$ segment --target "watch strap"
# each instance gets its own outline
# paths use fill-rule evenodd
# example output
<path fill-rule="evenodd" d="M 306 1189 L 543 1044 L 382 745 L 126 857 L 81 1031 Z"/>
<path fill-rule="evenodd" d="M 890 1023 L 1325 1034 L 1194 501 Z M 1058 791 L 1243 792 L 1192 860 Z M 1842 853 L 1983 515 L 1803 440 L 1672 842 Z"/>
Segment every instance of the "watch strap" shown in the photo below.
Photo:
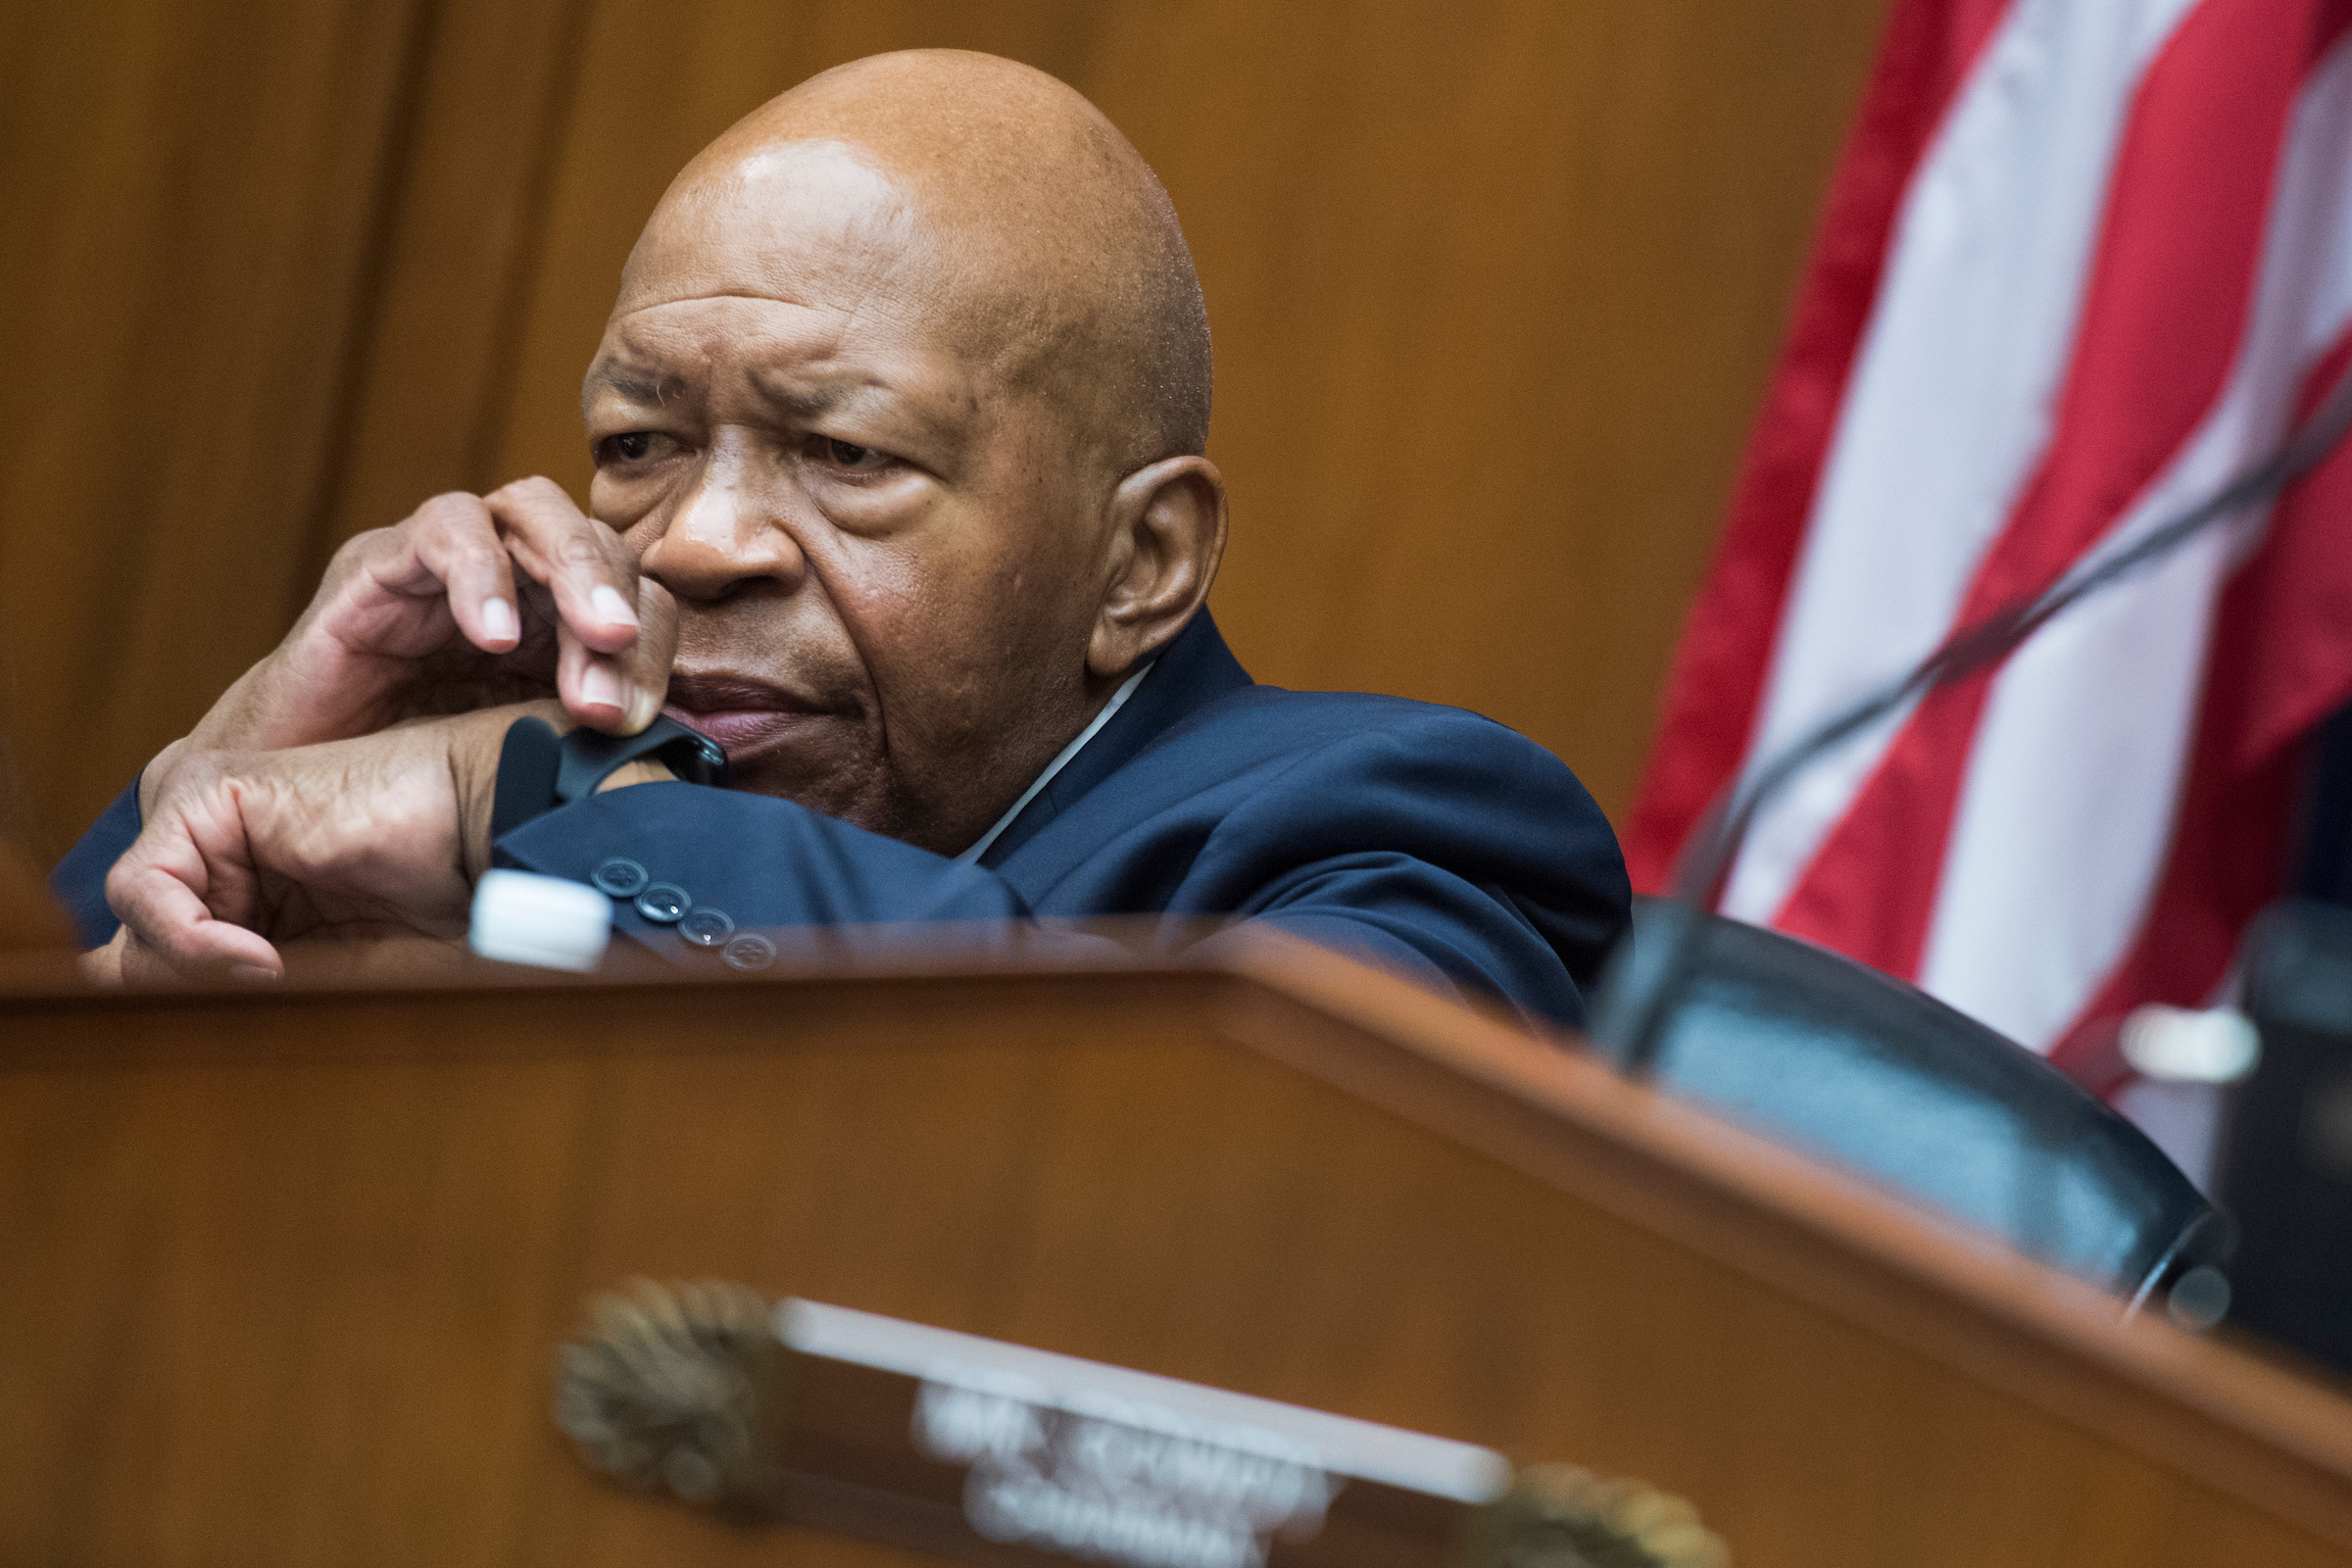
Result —
<path fill-rule="evenodd" d="M 553 808 L 561 759 L 559 738 L 551 725 L 536 716 L 524 716 L 512 723 L 503 740 L 493 795 L 490 834 L 492 842 Z"/>
<path fill-rule="evenodd" d="M 517 718 L 503 739 L 492 803 L 491 841 L 557 808 L 592 794 L 603 781 L 623 764 L 643 759 L 659 760 L 685 782 L 721 787 L 726 777 L 725 752 L 714 742 L 663 714 L 635 736 L 612 736 L 581 727 L 559 738 L 551 725 L 534 715 Z"/>
<path fill-rule="evenodd" d="M 660 760 L 684 782 L 713 786 L 724 785 L 727 763 L 723 750 L 714 742 L 664 714 L 634 736 L 614 736 L 581 727 L 566 733 L 559 745 L 560 763 L 554 786 L 554 804 L 563 805 L 590 796 L 605 779 L 625 763 L 641 760 Z"/>

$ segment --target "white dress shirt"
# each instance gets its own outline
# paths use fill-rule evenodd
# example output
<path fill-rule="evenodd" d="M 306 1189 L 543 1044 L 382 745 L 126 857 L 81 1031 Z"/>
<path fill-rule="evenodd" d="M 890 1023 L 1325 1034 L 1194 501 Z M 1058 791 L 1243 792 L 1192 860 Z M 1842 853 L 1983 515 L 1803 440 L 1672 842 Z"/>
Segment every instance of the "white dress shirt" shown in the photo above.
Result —
<path fill-rule="evenodd" d="M 1115 714 L 1155 664 L 1155 660 L 1145 662 L 1125 679 L 1102 709 L 1050 762 L 1004 813 L 971 846 L 956 858 L 956 863 L 973 864 L 1049 783 Z"/>

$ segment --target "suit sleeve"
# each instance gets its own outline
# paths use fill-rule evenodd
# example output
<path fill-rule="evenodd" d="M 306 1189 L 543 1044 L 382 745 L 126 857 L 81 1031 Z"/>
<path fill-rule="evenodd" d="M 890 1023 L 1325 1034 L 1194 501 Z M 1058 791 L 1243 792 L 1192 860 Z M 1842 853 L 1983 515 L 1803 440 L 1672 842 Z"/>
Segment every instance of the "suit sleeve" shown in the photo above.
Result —
<path fill-rule="evenodd" d="M 50 873 L 49 887 L 71 915 L 84 949 L 94 949 L 110 943 L 120 925 L 106 901 L 105 881 L 115 862 L 134 844 L 142 827 L 138 799 L 138 784 L 135 779 L 115 801 Z"/>
<path fill-rule="evenodd" d="M 741 927 L 766 927 L 1002 920 L 1029 913 L 1019 896 L 998 877 L 777 800 L 665 782 L 608 792 L 533 819 L 493 846 L 496 864 L 586 882 L 607 859 L 625 858 L 644 866 L 650 879 L 683 888 L 698 906 L 720 909 Z M 139 835 L 141 825 L 136 783 L 122 793 L 52 872 L 49 885 L 70 912 L 85 947 L 103 947 L 120 927 L 104 897 L 106 874 Z M 682 958 L 690 949 L 666 926 L 645 919 L 629 900 L 617 900 L 615 925 L 652 949 Z"/>
<path fill-rule="evenodd" d="M 1361 956 L 1437 988 L 1496 997 L 1532 1016 L 1575 1028 L 1585 1021 L 1585 996 L 1630 917 L 1630 886 L 1614 834 L 1594 802 L 1559 760 L 1499 724 L 1454 710 L 1435 710 L 1412 724 L 1370 730 L 1318 749 L 1234 805 L 1202 847 L 1184 894 Z"/>
<path fill-rule="evenodd" d="M 738 927 L 754 928 L 999 921 L 1028 916 L 1028 906 L 1000 876 L 813 812 L 791 802 L 680 783 L 650 783 L 599 794 L 544 814 L 508 833 L 493 847 L 496 864 L 587 882 L 610 860 L 631 861 L 652 881 L 683 890 L 695 907 L 720 910 Z M 615 898 L 615 927 L 656 952 L 683 960 L 692 951 L 668 924 L 647 919 L 632 899 Z"/>

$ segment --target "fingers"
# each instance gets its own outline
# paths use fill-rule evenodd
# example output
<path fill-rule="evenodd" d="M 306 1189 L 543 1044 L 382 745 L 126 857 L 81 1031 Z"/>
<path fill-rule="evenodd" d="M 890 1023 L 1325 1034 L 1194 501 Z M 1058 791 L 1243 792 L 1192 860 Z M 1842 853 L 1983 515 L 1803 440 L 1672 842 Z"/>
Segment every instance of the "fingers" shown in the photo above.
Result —
<path fill-rule="evenodd" d="M 504 534 L 507 548 L 527 573 L 552 593 L 561 623 L 595 654 L 618 654 L 629 648 L 640 634 L 638 559 L 615 532 L 582 514 L 560 486 L 545 478 L 528 478 L 506 486 L 482 500 Z"/>
<path fill-rule="evenodd" d="M 479 497 L 452 493 L 431 499 L 400 527 L 355 541 L 366 585 L 398 606 L 411 625 L 364 625 L 354 628 L 372 651 L 422 655 L 435 639 L 431 624 L 443 607 L 466 640 L 489 653 L 507 653 L 518 644 L 521 628 L 512 563 L 492 511 Z"/>
<path fill-rule="evenodd" d="M 628 726 L 632 694 L 626 690 L 612 660 L 592 655 L 565 627 L 559 632 L 558 694 L 570 715 L 591 727 L 613 733 L 632 733 Z"/>
<path fill-rule="evenodd" d="M 422 562 L 443 586 L 449 612 L 469 642 L 489 653 L 513 651 L 520 639 L 520 618 L 510 558 L 500 539 L 489 510 L 473 497 L 455 494 L 428 504 L 426 525 L 419 530 L 417 549 Z"/>
<path fill-rule="evenodd" d="M 617 654 L 633 646 L 639 636 L 639 572 L 635 556 L 613 531 L 582 514 L 555 482 L 538 477 L 515 482 L 483 498 L 455 493 L 432 498 L 402 525 L 353 542 L 364 585 L 399 600 L 442 602 L 466 639 L 489 653 L 512 652 L 520 642 L 522 625 L 514 568 L 516 564 L 553 597 L 559 621 L 595 654 Z M 407 629 L 371 628 L 371 651 L 424 653 L 425 647 L 407 647 Z"/>
<path fill-rule="evenodd" d="M 226 922 L 214 921 L 170 951 L 150 945 L 134 935 L 125 939 L 117 975 L 119 984 L 153 985 L 191 980 L 225 979 L 248 983 L 271 983 L 284 979 L 283 961 L 273 947 L 261 937 Z"/>
<path fill-rule="evenodd" d="M 559 630 L 558 692 L 569 712 L 582 723 L 613 734 L 638 734 L 660 714 L 675 651 L 678 624 L 674 600 L 664 588 L 649 579 L 640 580 L 640 635 L 630 648 L 612 656 L 591 653 L 565 626 Z"/>
<path fill-rule="evenodd" d="M 76 963 L 84 983 L 95 986 L 117 986 L 124 982 L 123 958 L 128 940 L 127 928 L 118 928 L 114 938 L 104 946 L 81 954 Z"/>
<path fill-rule="evenodd" d="M 666 693 L 667 681 L 674 666 L 679 633 L 679 615 L 676 600 L 667 588 L 649 577 L 641 577 L 639 587 L 640 636 L 628 653 L 627 680 L 650 697 L 645 713 L 645 723 L 650 724 L 659 713 Z M 644 727 L 641 723 L 627 732 L 631 734 Z"/>
<path fill-rule="evenodd" d="M 562 696 L 577 720 L 600 729 L 635 732 L 658 715 L 676 637 L 666 594 L 641 577 L 635 556 L 615 532 L 582 514 L 556 483 L 531 478 L 483 497 L 454 494 L 433 498 L 400 525 L 357 537 L 338 552 L 321 590 L 284 644 L 238 681 L 197 727 L 207 750 L 278 750 L 370 734 L 406 717 L 472 705 L 483 691 L 517 682 L 537 696 L 559 655 Z"/>
<path fill-rule="evenodd" d="M 544 587 L 555 606 L 558 628 L 557 693 L 572 716 L 589 727 L 619 734 L 639 733 L 659 715 L 675 643 L 674 604 L 664 590 L 640 575 L 636 554 L 611 529 L 582 514 L 560 486 L 540 477 L 514 482 L 485 500 L 506 532 L 508 547 L 526 573 Z M 650 622 L 657 634 L 644 635 Z"/>
<path fill-rule="evenodd" d="M 151 843 L 143 840 L 116 865 L 107 882 L 108 901 L 123 923 L 119 971 L 126 981 L 220 977 L 242 980 L 274 980 L 282 977 L 283 965 L 274 948 L 259 934 L 215 915 L 200 890 L 209 883 L 207 860 L 182 834 L 170 833 Z"/>

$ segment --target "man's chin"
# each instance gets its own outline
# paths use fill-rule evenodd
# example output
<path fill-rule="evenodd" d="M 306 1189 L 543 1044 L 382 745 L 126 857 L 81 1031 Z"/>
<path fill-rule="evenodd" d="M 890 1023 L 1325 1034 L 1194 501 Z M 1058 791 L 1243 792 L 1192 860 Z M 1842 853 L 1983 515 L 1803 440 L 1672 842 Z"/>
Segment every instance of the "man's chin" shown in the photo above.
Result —
<path fill-rule="evenodd" d="M 900 814 L 891 810 L 892 792 L 876 781 L 877 770 L 864 756 L 845 756 L 836 731 L 832 746 L 770 745 L 739 756 L 730 751 L 727 786 L 731 790 L 790 801 L 808 809 L 886 836 L 899 837 Z"/>

